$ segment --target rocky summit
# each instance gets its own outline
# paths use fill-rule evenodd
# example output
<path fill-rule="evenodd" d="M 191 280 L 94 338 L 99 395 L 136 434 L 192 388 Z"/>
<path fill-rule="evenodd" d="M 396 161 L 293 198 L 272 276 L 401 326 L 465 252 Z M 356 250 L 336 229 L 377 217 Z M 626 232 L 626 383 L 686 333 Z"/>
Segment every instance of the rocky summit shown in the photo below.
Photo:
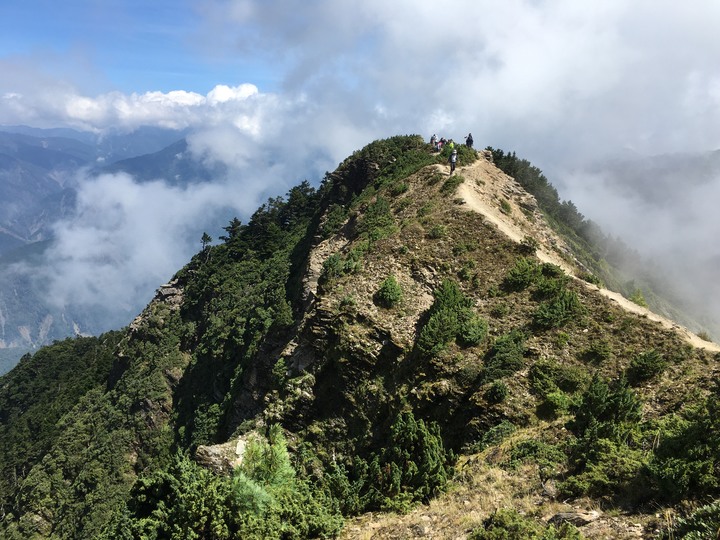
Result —
<path fill-rule="evenodd" d="M 718 377 L 720 348 L 613 286 L 621 281 L 598 247 L 603 238 L 569 203 L 562 203 L 540 171 L 511 153 L 458 147 L 458 168 L 450 175 L 446 150 L 439 154 L 418 136 L 400 136 L 374 142 L 346 159 L 315 188 L 304 182 L 259 208 L 246 223 L 230 221 L 217 245 L 205 245 L 128 327 L 99 337 L 64 340 L 24 358 L 0 383 L 0 535 L 4 538 L 473 538 L 703 538 L 720 527 L 720 439 Z"/>

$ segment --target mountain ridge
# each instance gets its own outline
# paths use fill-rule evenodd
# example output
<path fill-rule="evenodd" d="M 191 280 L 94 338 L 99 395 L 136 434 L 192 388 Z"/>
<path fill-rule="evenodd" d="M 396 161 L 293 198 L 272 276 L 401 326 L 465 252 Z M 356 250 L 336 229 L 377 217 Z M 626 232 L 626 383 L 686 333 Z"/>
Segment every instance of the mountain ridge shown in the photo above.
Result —
<path fill-rule="evenodd" d="M 525 526 L 549 527 L 546 513 L 564 508 L 563 500 L 622 512 L 618 537 L 637 530 L 649 535 L 660 526 L 654 516 L 658 504 L 678 504 L 669 498 L 698 496 L 686 491 L 671 495 L 664 486 L 670 477 L 665 462 L 688 404 L 714 403 L 711 382 L 718 374 L 718 355 L 689 345 L 687 337 L 645 316 L 629 313 L 564 272 L 559 265 L 576 265 L 544 222 L 535 199 L 474 151 L 461 147 L 458 171 L 453 176 L 419 136 L 378 140 L 349 157 L 315 190 L 305 183 L 260 207 L 246 225 L 232 220 L 220 245 L 204 247 L 157 295 L 121 336 L 81 342 L 104 360 L 91 389 L 79 393 L 49 432 L 32 432 L 42 448 L 30 459 L 6 452 L 0 493 L 4 515 L 1 528 L 8 537 L 109 538 L 147 534 L 181 538 L 173 530 L 209 536 L 208 522 L 226 538 L 335 536 L 339 530 L 338 516 L 366 515 L 350 522 L 344 534 L 362 537 L 370 530 L 379 538 L 438 534 L 479 538 L 488 517 L 508 504 Z M 458 484 L 479 474 L 474 462 L 488 475 L 510 479 L 514 486 L 495 501 L 466 497 L 465 516 L 440 518 L 452 527 L 440 529 L 422 505 L 456 489 L 447 483 L 453 468 Z M 32 370 L 32 358 L 1 380 L 2 439 L 33 412 L 24 405 L 15 410 L 9 388 L 23 370 Z M 211 473 L 190 458 L 211 455 L 221 442 L 240 463 L 236 472 Z M 411 513 L 402 527 L 372 522 L 380 509 Z M 475 189 L 490 193 L 485 216 L 473 211 Z M 284 464 L 279 478 L 261 456 L 271 455 Z M 515 227 L 526 220 L 530 229 L 508 238 L 501 227 Z M 717 489 L 707 482 L 700 493 L 712 497 Z M 612 412 L 610 419 L 593 408 L 596 402 Z M 202 509 L 191 503 L 193 493 L 202 493 Z M 584 528 L 590 539 L 608 532 Z M 558 264 L 538 259 L 537 253 L 551 255 Z M 58 390 L 51 382 L 38 395 Z M 40 375 L 25 384 L 45 384 Z M 50 363 L 53 348 L 42 355 Z"/>

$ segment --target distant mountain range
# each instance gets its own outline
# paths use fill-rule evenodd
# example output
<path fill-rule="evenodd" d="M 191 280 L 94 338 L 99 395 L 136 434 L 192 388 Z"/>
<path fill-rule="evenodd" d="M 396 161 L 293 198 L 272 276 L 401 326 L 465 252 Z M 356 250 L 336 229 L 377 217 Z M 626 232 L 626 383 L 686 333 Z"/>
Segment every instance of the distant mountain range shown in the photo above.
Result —
<path fill-rule="evenodd" d="M 44 252 L 52 243 L 52 224 L 70 215 L 75 208 L 78 172 L 83 171 L 90 175 L 126 172 L 142 183 L 160 178 L 173 185 L 185 186 L 191 183 L 210 181 L 225 171 L 220 167 L 210 167 L 193 158 L 184 139 L 185 132 L 144 127 L 130 134 L 110 134 L 98 135 L 66 129 L 39 129 L 22 126 L 0 127 L 0 349 L 5 349 L 3 357 L 14 356 L 6 349 L 15 349 L 17 358 L 25 351 L 71 335 L 99 333 L 117 325 L 117 321 L 98 320 L 96 313 L 67 306 L 60 308 L 49 304 L 41 278 Z"/>

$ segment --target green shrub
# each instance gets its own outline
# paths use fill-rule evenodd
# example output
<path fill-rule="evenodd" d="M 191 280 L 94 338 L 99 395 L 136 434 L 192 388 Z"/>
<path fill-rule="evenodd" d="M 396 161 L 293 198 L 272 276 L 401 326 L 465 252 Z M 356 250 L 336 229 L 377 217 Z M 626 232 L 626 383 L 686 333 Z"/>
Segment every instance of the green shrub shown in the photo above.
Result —
<path fill-rule="evenodd" d="M 636 288 L 630 296 L 629 300 L 638 305 L 647 308 L 648 306 L 647 302 L 641 290 Z"/>
<path fill-rule="evenodd" d="M 563 348 L 568 345 L 571 336 L 567 332 L 558 331 L 553 337 L 553 341 L 556 347 Z"/>
<path fill-rule="evenodd" d="M 339 307 L 342 309 L 349 310 L 353 308 L 357 305 L 357 299 L 352 295 L 347 295 L 342 297 L 339 303 Z"/>
<path fill-rule="evenodd" d="M 636 385 L 651 379 L 660 374 L 667 368 L 667 362 L 661 354 L 655 350 L 649 350 L 635 356 L 631 361 L 627 371 L 627 376 L 628 380 L 631 384 Z"/>
<path fill-rule="evenodd" d="M 435 356 L 456 338 L 460 323 L 459 313 L 456 309 L 448 308 L 440 308 L 432 312 L 427 322 L 422 328 L 419 335 L 417 344 L 420 351 L 428 356 Z"/>
<path fill-rule="evenodd" d="M 420 207 L 417 211 L 417 217 L 421 218 L 430 215 L 433 211 L 435 207 L 435 203 L 431 201 L 428 201 Z"/>
<path fill-rule="evenodd" d="M 485 393 L 485 398 L 489 403 L 494 404 L 498 404 L 503 402 L 506 398 L 509 392 L 508 386 L 504 382 L 500 381 L 494 381 Z"/>
<path fill-rule="evenodd" d="M 582 436 L 592 425 L 596 431 L 596 435 L 613 439 L 622 436 L 623 424 L 633 424 L 640 420 L 641 414 L 641 404 L 636 394 L 629 388 L 625 379 L 615 380 L 609 383 L 599 375 L 595 375 L 590 384 L 582 396 L 579 404 L 575 409 L 575 418 L 566 425 L 575 435 Z"/>
<path fill-rule="evenodd" d="M 488 382 L 493 381 L 512 374 L 520 370 L 524 365 L 524 356 L 526 349 L 525 344 L 526 336 L 521 330 L 513 330 L 508 333 L 497 337 L 493 345 L 486 355 L 485 362 L 485 368 L 483 372 L 483 381 Z"/>
<path fill-rule="evenodd" d="M 370 510 L 386 510 L 406 513 L 416 502 L 425 502 L 444 490 L 452 472 L 453 453 L 445 450 L 437 423 L 417 420 L 411 412 L 402 412 L 396 418 L 392 425 L 386 446 L 366 460 L 356 457 L 350 470 L 338 466 L 329 476 L 328 487 L 345 513 L 358 513 Z"/>
<path fill-rule="evenodd" d="M 392 214 L 389 202 L 385 197 L 378 196 L 375 201 L 369 204 L 357 226 L 356 232 L 360 235 L 366 236 L 373 241 L 386 237 L 394 233 L 397 229 L 394 218 Z"/>
<path fill-rule="evenodd" d="M 458 257 L 466 253 L 477 251 L 479 246 L 477 240 L 470 238 L 466 238 L 459 241 L 452 249 L 453 255 Z"/>
<path fill-rule="evenodd" d="M 575 319 L 585 311 L 575 291 L 563 290 L 554 298 L 541 304 L 536 310 L 533 316 L 533 321 L 535 325 L 544 329 L 557 328 L 562 326 Z"/>
<path fill-rule="evenodd" d="M 557 475 L 562 465 L 566 462 L 567 458 L 561 444 L 550 444 L 542 440 L 536 439 L 527 439 L 519 442 L 512 447 L 509 459 L 506 465 L 512 468 L 516 467 L 522 463 L 533 463 L 538 466 L 540 475 L 543 481 Z"/>
<path fill-rule="evenodd" d="M 338 277 L 342 275 L 344 271 L 344 260 L 342 256 L 337 253 L 333 253 L 324 261 L 322 271 L 322 276 L 325 278 L 333 278 Z"/>
<path fill-rule="evenodd" d="M 553 525 L 546 525 L 519 514 L 515 509 L 500 509 L 484 521 L 481 527 L 473 530 L 468 537 L 468 540 L 513 540 L 517 539 L 532 540 L 582 540 L 583 536 L 572 524 L 564 523 L 556 529 Z"/>
<path fill-rule="evenodd" d="M 682 416 L 672 417 L 663 427 L 662 434 L 649 466 L 650 471 L 657 484 L 660 496 L 667 500 L 674 501 L 689 497 L 700 499 L 710 496 L 717 497 L 720 493 L 720 399 L 717 387 L 701 405 L 689 408 Z"/>
<path fill-rule="evenodd" d="M 402 300 L 403 292 L 401 287 L 394 276 L 391 275 L 383 281 L 378 290 L 374 296 L 374 302 L 378 305 L 385 308 L 391 308 L 398 304 Z"/>
<path fill-rule="evenodd" d="M 488 332 L 488 324 L 486 320 L 474 313 L 467 307 L 461 314 L 461 318 L 459 331 L 457 335 L 457 339 L 459 343 L 465 346 L 477 346 L 484 340 Z"/>
<path fill-rule="evenodd" d="M 566 287 L 570 280 L 568 276 L 564 275 L 557 277 L 550 277 L 542 275 L 538 280 L 536 285 L 536 289 L 534 293 L 534 298 L 538 300 L 543 299 L 555 299 L 566 293 Z"/>
<path fill-rule="evenodd" d="M 347 209 L 340 205 L 336 204 L 332 204 L 328 209 L 320 231 L 323 237 L 327 238 L 339 232 L 347 219 L 348 213 Z"/>
<path fill-rule="evenodd" d="M 557 486 L 560 494 L 564 497 L 579 497 L 584 496 L 613 498 L 619 502 L 632 503 L 636 501 L 647 500 L 650 494 L 647 482 L 643 475 L 647 463 L 646 454 L 642 449 L 630 447 L 622 442 L 604 438 L 593 440 L 592 453 L 577 473 L 569 476 Z M 572 454 L 576 449 L 572 448 L 570 452 L 576 462 L 578 457 Z"/>
<path fill-rule="evenodd" d="M 447 229 L 444 225 L 440 224 L 434 224 L 428 232 L 428 237 L 432 239 L 439 239 L 445 237 L 447 234 Z"/>
<path fill-rule="evenodd" d="M 501 212 L 502 212 L 507 215 L 510 215 L 512 212 L 512 208 L 509 202 L 505 199 L 501 199 L 500 202 L 500 206 Z"/>
<path fill-rule="evenodd" d="M 528 235 L 526 235 L 522 240 L 519 245 L 519 251 L 526 255 L 535 255 L 536 251 L 540 248 L 540 243 L 534 238 Z"/>
<path fill-rule="evenodd" d="M 603 286 L 601 279 L 595 275 L 591 273 L 587 272 L 581 272 L 578 277 L 588 283 L 596 285 L 598 288 Z"/>
<path fill-rule="evenodd" d="M 417 344 L 419 351 L 428 356 L 434 356 L 457 338 L 463 328 L 463 324 L 468 318 L 471 313 L 472 300 L 466 297 L 455 282 L 446 279 L 434 293 L 435 300 L 429 311 L 429 317 L 419 333 Z"/>
<path fill-rule="evenodd" d="M 356 272 L 361 268 L 361 259 L 369 247 L 369 241 L 366 240 L 357 242 L 344 258 L 340 253 L 333 253 L 324 261 L 321 276 L 325 280 L 339 277 L 348 274 Z"/>
<path fill-rule="evenodd" d="M 531 367 L 528 374 L 528 378 L 532 391 L 538 395 L 544 397 L 553 392 L 560 390 L 566 392 L 573 393 L 584 387 L 587 382 L 588 377 L 583 369 L 573 366 L 563 366 L 553 360 L 545 359 L 537 362 Z"/>
<path fill-rule="evenodd" d="M 571 398 L 566 394 L 560 390 L 556 390 L 547 393 L 539 404 L 536 409 L 536 413 L 539 418 L 550 419 L 554 419 L 568 412 L 572 404 Z"/>
<path fill-rule="evenodd" d="M 493 317 L 498 318 L 502 318 L 508 315 L 510 310 L 507 304 L 502 303 L 494 306 L 490 309 L 490 313 Z"/>
<path fill-rule="evenodd" d="M 453 194 L 457 189 L 459 185 L 463 183 L 465 179 L 460 174 L 455 174 L 447 179 L 443 184 L 440 189 L 440 193 L 446 196 Z"/>
<path fill-rule="evenodd" d="M 716 500 L 711 503 L 697 508 L 688 515 L 683 517 L 676 518 L 669 528 L 663 531 L 658 537 L 659 540 L 673 540 L 677 539 L 692 540 L 701 540 L 717 538 L 720 527 L 720 501 Z"/>
<path fill-rule="evenodd" d="M 230 477 L 215 474 L 184 456 L 177 454 L 167 470 L 161 470 L 139 477 L 133 488 L 130 501 L 106 531 L 105 538 L 166 538 L 170 539 L 203 538 L 229 539 L 234 538 L 294 538 L 327 537 L 337 535 L 342 525 L 342 519 L 332 501 L 328 499 L 323 491 L 298 477 L 290 462 L 285 439 L 277 425 L 269 429 L 268 441 L 257 439 L 249 442 L 242 463 Z"/>
<path fill-rule="evenodd" d="M 408 183 L 404 181 L 400 180 L 395 182 L 390 185 L 389 191 L 392 196 L 398 196 L 408 191 L 409 187 Z"/>
<path fill-rule="evenodd" d="M 497 445 L 517 430 L 517 427 L 513 423 L 503 419 L 499 424 L 493 426 L 486 431 L 477 442 L 476 442 L 468 446 L 468 453 L 481 452 L 491 446 Z"/>
<path fill-rule="evenodd" d="M 288 376 L 288 369 L 286 361 L 284 357 L 280 357 L 272 368 L 271 372 L 273 380 L 277 386 L 282 387 L 287 380 Z"/>
<path fill-rule="evenodd" d="M 581 355 L 582 359 L 586 361 L 598 364 L 605 362 L 612 357 L 612 352 L 610 344 L 607 340 L 598 340 L 592 342 L 588 348 Z"/>
<path fill-rule="evenodd" d="M 640 500 L 646 500 L 649 495 L 649 484 L 643 477 L 647 464 L 647 453 L 642 447 L 642 432 L 638 423 L 641 416 L 641 404 L 637 396 L 628 386 L 624 379 L 608 382 L 596 375 L 582 396 L 578 405 L 572 407 L 575 417 L 565 425 L 577 437 L 568 447 L 571 469 L 565 481 L 557 487 L 566 496 L 608 496 L 620 501 L 635 503 Z"/>
<path fill-rule="evenodd" d="M 541 275 L 541 269 L 538 263 L 530 257 L 521 257 L 516 259 L 514 267 L 510 269 L 502 284 L 505 289 L 513 291 L 518 291 L 523 290 L 536 283 Z"/>
<path fill-rule="evenodd" d="M 471 279 L 475 274 L 476 262 L 471 259 L 467 259 L 469 260 L 463 261 L 462 266 L 459 272 L 458 271 L 458 276 L 464 281 Z"/>

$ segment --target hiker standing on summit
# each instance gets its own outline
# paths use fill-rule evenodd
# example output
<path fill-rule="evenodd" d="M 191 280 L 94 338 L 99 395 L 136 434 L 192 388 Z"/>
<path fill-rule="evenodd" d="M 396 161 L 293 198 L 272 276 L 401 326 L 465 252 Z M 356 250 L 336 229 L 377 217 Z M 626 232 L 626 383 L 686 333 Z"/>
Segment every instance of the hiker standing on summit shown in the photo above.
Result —
<path fill-rule="evenodd" d="M 472 148 L 473 146 L 474 141 L 471 133 L 470 132 L 466 138 L 465 136 L 466 141 L 466 145 L 468 148 Z"/>
<path fill-rule="evenodd" d="M 452 175 L 454 171 L 456 166 L 457 156 L 457 149 L 453 149 L 448 160 L 450 164 L 450 175 Z"/>

